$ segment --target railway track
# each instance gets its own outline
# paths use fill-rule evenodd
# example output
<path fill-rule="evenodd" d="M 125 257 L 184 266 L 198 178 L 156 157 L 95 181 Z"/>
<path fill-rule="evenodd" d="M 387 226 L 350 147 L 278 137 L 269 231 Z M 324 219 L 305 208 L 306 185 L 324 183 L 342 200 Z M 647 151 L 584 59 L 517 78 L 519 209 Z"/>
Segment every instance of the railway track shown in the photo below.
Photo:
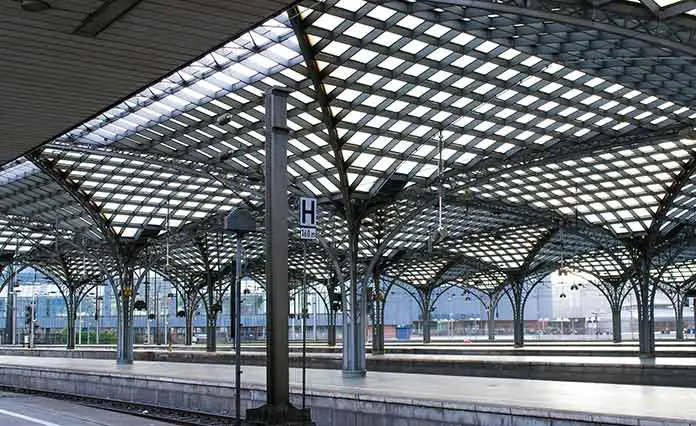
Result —
<path fill-rule="evenodd" d="M 7 386 L 0 386 L 0 391 L 41 396 L 53 399 L 63 400 L 90 407 L 160 421 L 183 426 L 225 426 L 236 425 L 236 419 L 230 416 L 216 415 L 206 413 L 162 407 L 144 404 L 119 401 L 57 392 L 53 392 Z M 247 426 L 246 422 L 242 421 L 241 425 Z"/>

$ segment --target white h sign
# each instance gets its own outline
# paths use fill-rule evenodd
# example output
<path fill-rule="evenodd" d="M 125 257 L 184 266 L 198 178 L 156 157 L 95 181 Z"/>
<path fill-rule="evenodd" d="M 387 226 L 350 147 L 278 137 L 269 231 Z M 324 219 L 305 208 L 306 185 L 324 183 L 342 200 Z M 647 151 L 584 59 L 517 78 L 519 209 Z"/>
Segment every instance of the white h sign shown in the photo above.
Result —
<path fill-rule="evenodd" d="M 298 208 L 300 232 L 301 239 L 307 239 L 312 240 L 316 239 L 316 232 L 318 215 L 317 202 L 316 198 L 306 198 L 304 197 L 299 199 L 299 208 Z"/>

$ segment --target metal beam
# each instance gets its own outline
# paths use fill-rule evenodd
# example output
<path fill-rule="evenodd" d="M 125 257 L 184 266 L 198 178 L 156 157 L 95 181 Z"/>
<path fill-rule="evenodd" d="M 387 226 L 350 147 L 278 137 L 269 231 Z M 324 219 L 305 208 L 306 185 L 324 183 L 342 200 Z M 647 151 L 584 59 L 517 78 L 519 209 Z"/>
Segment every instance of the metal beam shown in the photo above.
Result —
<path fill-rule="evenodd" d="M 654 243 L 658 239 L 662 226 L 667 219 L 667 215 L 677 197 L 678 197 L 685 185 L 689 183 L 693 174 L 696 172 L 696 152 L 692 152 L 692 158 L 684 166 L 679 174 L 672 183 L 667 192 L 664 198 L 660 201 L 658 209 L 653 217 L 653 221 L 648 231 L 648 238 Z"/>
<path fill-rule="evenodd" d="M 494 2 L 489 2 L 477 0 L 426 0 L 435 7 L 459 6 L 465 8 L 473 8 L 488 11 L 523 16 L 538 19 L 544 21 L 553 21 L 593 30 L 614 34 L 627 38 L 631 38 L 642 41 L 650 45 L 657 46 L 690 56 L 696 56 L 696 47 L 652 35 L 648 33 L 627 28 L 559 13 L 562 9 L 558 8 L 555 12 L 550 12 L 534 6 L 535 2 L 526 2 L 527 7 Z"/>
<path fill-rule="evenodd" d="M 472 179 L 453 185 L 454 191 L 488 182 L 492 178 L 532 167 L 578 159 L 598 153 L 613 152 L 622 150 L 649 143 L 655 144 L 664 141 L 672 141 L 681 137 L 680 133 L 689 126 L 679 125 L 653 132 L 635 133 L 611 138 L 603 137 L 580 143 L 572 141 L 562 141 L 543 150 L 523 150 L 505 160 L 503 165 L 499 160 L 491 158 L 485 158 L 469 166 L 452 168 L 443 174 L 445 180 L 463 174 L 472 176 Z M 432 179 L 425 183 L 413 185 L 410 190 L 432 185 Z"/>
<path fill-rule="evenodd" d="M 109 241 L 116 245 L 118 237 L 110 226 L 108 221 L 102 214 L 97 206 L 75 185 L 67 180 L 67 176 L 63 173 L 55 169 L 53 164 L 41 157 L 40 153 L 34 151 L 25 157 L 38 167 L 41 171 L 47 175 L 76 201 L 85 212 L 87 213 L 94 223 L 100 230 L 105 240 Z"/>
<path fill-rule="evenodd" d="M 115 22 L 122 16 L 128 12 L 138 4 L 142 0 L 106 0 L 93 12 L 87 16 L 73 32 L 75 34 L 88 37 L 95 37 Z"/>

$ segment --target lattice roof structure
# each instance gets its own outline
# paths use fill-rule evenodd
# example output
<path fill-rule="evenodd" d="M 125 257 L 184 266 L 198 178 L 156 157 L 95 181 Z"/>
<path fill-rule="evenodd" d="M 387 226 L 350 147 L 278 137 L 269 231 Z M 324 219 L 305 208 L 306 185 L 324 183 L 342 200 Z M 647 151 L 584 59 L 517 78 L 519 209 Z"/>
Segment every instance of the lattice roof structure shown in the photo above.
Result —
<path fill-rule="evenodd" d="M 189 280 L 204 267 L 187 229 L 238 206 L 248 207 L 261 221 L 264 209 L 264 92 L 275 85 L 288 87 L 290 197 L 313 196 L 321 201 L 320 242 L 309 247 L 307 272 L 316 280 L 328 280 L 350 260 L 351 236 L 359 232 L 355 249 L 363 273 L 372 264 L 419 286 L 439 281 L 459 282 L 489 290 L 523 274 L 541 274 L 567 264 L 609 280 L 622 276 L 636 247 L 677 250 L 670 262 L 696 260 L 693 230 L 696 225 L 696 133 L 696 49 L 688 40 L 696 25 L 690 2 L 610 1 L 595 5 L 578 0 L 484 2 L 469 0 L 329 0 L 322 2 L 304 2 L 271 19 L 0 170 L 0 216 L 25 218 L 100 242 L 138 240 L 145 232 L 160 244 L 171 244 L 170 263 Z M 291 270 L 300 271 L 305 249 L 299 243 L 290 202 Z M 264 256 L 260 237 L 252 238 L 249 264 L 258 270 Z M 230 238 L 219 251 L 220 266 L 231 262 L 235 248 Z M 4 250 L 18 245 L 7 225 L 0 223 Z M 435 229 L 447 230 L 442 242 L 429 241 Z M 28 237 L 34 243 L 50 244 L 50 236 Z"/>

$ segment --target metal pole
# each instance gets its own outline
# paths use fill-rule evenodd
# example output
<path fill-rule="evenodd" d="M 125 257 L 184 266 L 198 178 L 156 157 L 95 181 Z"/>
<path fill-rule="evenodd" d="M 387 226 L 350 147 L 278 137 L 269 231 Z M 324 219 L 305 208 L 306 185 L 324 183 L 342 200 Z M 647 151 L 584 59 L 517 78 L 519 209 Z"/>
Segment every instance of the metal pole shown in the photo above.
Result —
<path fill-rule="evenodd" d="M 16 286 L 16 281 L 14 275 L 9 283 L 11 283 L 10 290 L 12 296 L 11 307 L 12 307 L 11 312 L 11 324 L 10 329 L 12 334 L 11 341 L 14 346 L 16 343 L 16 338 L 17 330 L 16 332 L 17 310 L 17 299 L 15 290 Z M 14 270 L 13 267 L 10 271 L 11 274 L 14 274 Z"/>
<path fill-rule="evenodd" d="M 265 109 L 266 137 L 265 185 L 266 207 L 265 213 L 266 233 L 266 283 L 269 290 L 267 307 L 267 403 L 273 406 L 284 407 L 289 405 L 289 381 L 288 324 L 289 307 L 288 300 L 288 239 L 287 150 L 289 131 L 287 124 L 287 97 L 290 90 L 283 88 L 271 88 L 266 95 Z"/>
<path fill-rule="evenodd" d="M 35 311 L 36 309 L 36 295 L 34 295 L 32 302 L 31 316 L 30 321 L 29 328 L 30 326 L 30 333 L 29 348 L 33 348 L 34 346 L 34 327 L 36 315 Z"/>
<path fill-rule="evenodd" d="M 241 425 L 241 274 L 242 240 L 242 234 L 238 232 L 237 237 L 236 257 L 235 280 L 235 299 L 236 311 L 234 327 L 235 332 L 234 336 L 235 342 L 235 405 L 237 425 Z"/>
<path fill-rule="evenodd" d="M 313 309 L 313 339 L 316 343 L 317 339 L 317 309 L 317 297 L 316 293 L 313 293 L 312 299 L 313 299 L 312 305 Z"/>
<path fill-rule="evenodd" d="M 303 241 L 303 279 L 301 297 L 302 333 L 302 409 L 306 409 L 306 348 L 306 320 L 308 315 L 307 312 L 307 294 L 306 271 L 306 241 Z"/>
<path fill-rule="evenodd" d="M 101 317 L 99 307 L 99 303 L 100 301 L 98 291 L 98 286 L 96 289 L 95 307 L 96 317 L 96 343 L 98 346 L 99 342 L 99 333 Z"/>
<path fill-rule="evenodd" d="M 168 327 L 169 302 L 168 294 L 164 294 L 166 295 L 163 295 L 163 301 L 165 305 L 164 310 L 164 345 L 168 345 L 168 336 L 169 332 Z"/>
<path fill-rule="evenodd" d="M 155 304 L 155 314 L 156 318 L 155 327 L 156 325 L 155 334 L 155 343 L 160 346 L 160 317 L 159 294 L 159 289 L 157 283 L 157 276 L 153 277 L 154 282 Z"/>
<path fill-rule="evenodd" d="M 13 335 L 12 337 L 12 341 L 13 345 L 17 344 L 17 312 L 17 298 L 15 293 L 15 297 L 13 299 L 13 312 L 12 331 Z"/>

